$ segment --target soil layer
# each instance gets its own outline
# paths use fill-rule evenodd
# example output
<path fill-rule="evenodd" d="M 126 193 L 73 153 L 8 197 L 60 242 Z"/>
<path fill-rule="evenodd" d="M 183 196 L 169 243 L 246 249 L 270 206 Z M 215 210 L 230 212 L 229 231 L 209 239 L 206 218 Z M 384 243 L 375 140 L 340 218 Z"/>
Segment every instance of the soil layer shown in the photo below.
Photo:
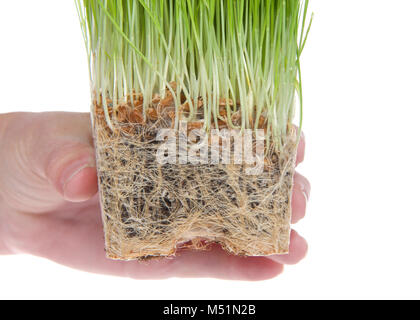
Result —
<path fill-rule="evenodd" d="M 101 201 L 107 256 L 112 259 L 123 260 L 135 260 L 162 257 L 174 256 L 179 246 L 187 246 L 197 249 L 205 249 L 209 243 L 218 243 L 228 252 L 236 255 L 253 256 L 263 256 L 288 253 L 290 234 L 291 208 L 291 199 L 296 151 L 295 131 L 291 130 L 282 152 L 271 152 L 263 173 L 256 176 L 246 175 L 244 165 L 215 165 L 169 164 L 159 165 L 156 159 L 157 150 L 162 143 L 155 140 L 159 129 L 173 127 L 173 109 L 169 108 L 161 109 L 163 100 L 157 101 L 155 107 L 147 110 L 148 120 L 144 122 L 144 115 L 140 101 L 118 106 L 115 110 L 110 106 L 110 118 L 113 124 L 113 131 L 107 124 L 101 105 L 94 101 L 93 118 Z"/>

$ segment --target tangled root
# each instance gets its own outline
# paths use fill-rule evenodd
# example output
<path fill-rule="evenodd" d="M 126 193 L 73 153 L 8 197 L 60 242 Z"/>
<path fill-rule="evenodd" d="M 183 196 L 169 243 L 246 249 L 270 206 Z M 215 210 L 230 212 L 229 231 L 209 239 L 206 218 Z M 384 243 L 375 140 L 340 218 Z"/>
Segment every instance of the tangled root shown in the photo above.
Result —
<path fill-rule="evenodd" d="M 291 207 L 291 195 L 296 154 L 295 132 L 291 132 L 282 152 L 271 152 L 263 173 L 257 176 L 245 175 L 245 165 L 194 165 L 168 164 L 160 165 L 156 160 L 157 150 L 161 143 L 155 140 L 159 128 L 171 127 L 170 118 L 145 123 L 138 113 L 136 122 L 132 114 L 125 115 L 120 112 L 115 120 L 119 125 L 114 131 L 110 130 L 101 113 L 93 114 L 98 171 L 107 256 L 112 259 L 129 260 L 174 256 L 179 246 L 186 246 L 196 249 L 205 249 L 207 243 L 218 243 L 227 251 L 235 255 L 254 256 L 263 256 L 288 253 L 290 233 Z"/>

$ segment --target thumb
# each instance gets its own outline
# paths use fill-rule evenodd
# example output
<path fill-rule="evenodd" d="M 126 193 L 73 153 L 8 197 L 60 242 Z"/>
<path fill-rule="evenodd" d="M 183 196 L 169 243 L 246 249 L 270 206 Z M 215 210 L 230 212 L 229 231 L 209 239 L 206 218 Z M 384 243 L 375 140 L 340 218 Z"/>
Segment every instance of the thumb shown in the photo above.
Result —
<path fill-rule="evenodd" d="M 16 113 L 0 116 L 0 152 L 2 156 L 0 164 L 0 191 L 4 201 L 6 201 L 15 208 L 27 212 L 46 212 L 54 209 L 65 201 L 80 202 L 88 200 L 97 193 L 97 183 L 94 152 L 89 115 L 77 113 Z"/>

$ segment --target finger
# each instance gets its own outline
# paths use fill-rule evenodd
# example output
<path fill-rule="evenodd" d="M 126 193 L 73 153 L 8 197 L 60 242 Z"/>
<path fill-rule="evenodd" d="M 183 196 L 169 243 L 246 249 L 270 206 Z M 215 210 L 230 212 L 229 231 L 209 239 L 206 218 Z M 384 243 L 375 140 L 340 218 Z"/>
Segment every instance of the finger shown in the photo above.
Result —
<path fill-rule="evenodd" d="M 218 245 L 213 245 L 210 251 L 201 251 L 185 250 L 179 253 L 174 263 L 176 267 L 176 276 L 181 277 L 208 277 L 235 280 L 258 281 L 269 279 L 277 276 L 283 272 L 283 265 L 269 259 L 261 257 L 241 257 L 232 255 L 227 253 Z"/>
<path fill-rule="evenodd" d="M 274 278 L 283 272 L 283 265 L 269 259 L 261 257 L 242 257 L 231 255 L 226 252 L 218 245 L 213 245 L 209 250 L 203 251 L 192 250 L 186 249 L 178 252 L 176 257 L 171 259 L 161 259 L 149 262 L 145 262 L 135 265 L 124 265 L 124 275 L 136 279 L 170 278 L 174 277 L 181 278 L 214 278 L 228 280 L 255 281 L 260 281 Z M 121 275 L 118 271 L 116 275 Z"/>
<path fill-rule="evenodd" d="M 69 113 L 18 113 L 0 116 L 0 123 L 4 130 L 0 143 L 0 152 L 4 157 L 0 165 L 0 183 L 6 186 L 1 192 L 8 203 L 14 208 L 29 212 L 42 212 L 55 208 L 65 200 L 70 201 L 84 201 L 92 197 L 97 191 L 95 161 L 90 122 L 88 114 Z"/>
<path fill-rule="evenodd" d="M 9 246 L 14 248 L 14 252 L 27 253 L 49 259 L 63 265 L 88 272 L 127 277 L 138 279 L 162 279 L 174 277 L 206 277 L 235 280 L 249 280 L 254 281 L 272 278 L 280 274 L 283 270 L 283 266 L 277 262 L 266 258 L 251 257 L 247 258 L 230 255 L 223 251 L 219 246 L 215 245 L 208 251 L 195 251 L 181 250 L 176 258 L 152 260 L 147 262 L 126 262 L 109 260 L 105 257 L 102 225 L 98 205 L 93 199 L 86 203 L 91 203 L 91 208 L 86 211 L 77 210 L 79 204 L 74 204 L 72 209 L 66 209 L 79 218 L 68 221 L 69 214 L 64 212 L 60 215 L 12 215 L 7 223 Z"/>
<path fill-rule="evenodd" d="M 83 165 L 78 169 L 76 169 L 75 173 L 71 175 L 71 178 L 67 179 L 64 184 L 58 184 L 58 188 L 63 185 L 63 190 L 62 192 L 64 199 L 74 202 L 83 202 L 89 200 L 92 196 L 96 194 L 97 190 L 97 178 L 96 169 L 91 162 L 87 162 L 87 164 Z"/>
<path fill-rule="evenodd" d="M 296 164 L 296 166 L 304 161 L 305 156 L 306 140 L 303 132 L 302 131 L 297 151 Z"/>
<path fill-rule="evenodd" d="M 292 230 L 291 235 L 290 241 L 289 254 L 285 255 L 272 256 L 268 258 L 278 263 L 283 264 L 291 265 L 296 264 L 302 260 L 306 256 L 308 249 L 308 245 L 305 239 L 299 235 L 296 231 Z"/>
<path fill-rule="evenodd" d="M 309 181 L 305 177 L 300 174 L 296 172 L 294 177 L 294 181 L 292 197 L 292 223 L 294 224 L 298 222 L 305 217 L 307 203 L 309 199 L 310 195 L 311 187 Z"/>

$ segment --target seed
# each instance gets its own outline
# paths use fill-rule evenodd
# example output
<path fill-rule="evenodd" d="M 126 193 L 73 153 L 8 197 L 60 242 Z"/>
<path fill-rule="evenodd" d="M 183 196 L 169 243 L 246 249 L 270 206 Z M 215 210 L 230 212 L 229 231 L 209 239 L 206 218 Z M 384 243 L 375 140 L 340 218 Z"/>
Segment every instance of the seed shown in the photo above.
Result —
<path fill-rule="evenodd" d="M 233 106 L 233 100 L 229 99 L 221 98 L 219 101 L 219 105 L 222 106 L 226 107 L 224 106 L 228 105 Z"/>
<path fill-rule="evenodd" d="M 137 108 L 141 108 L 143 104 L 143 99 L 139 100 L 135 100 L 134 103 L 134 107 Z"/>
<path fill-rule="evenodd" d="M 130 122 L 134 123 L 143 124 L 144 124 L 144 121 L 142 113 L 138 110 L 133 110 L 130 114 Z"/>
<path fill-rule="evenodd" d="M 154 121 L 158 119 L 158 115 L 157 111 L 153 108 L 149 108 L 147 112 L 149 119 L 153 120 Z"/>
<path fill-rule="evenodd" d="M 189 122 L 187 128 L 188 128 L 188 132 L 195 129 L 202 129 L 203 125 L 203 122 Z"/>
<path fill-rule="evenodd" d="M 169 106 L 173 104 L 174 100 L 172 96 L 173 95 L 168 95 L 168 96 L 164 98 L 164 99 L 160 101 L 160 106 L 165 107 Z"/>
<path fill-rule="evenodd" d="M 156 104 L 160 102 L 161 100 L 160 96 L 157 94 L 156 94 L 153 96 L 152 103 Z"/>
<path fill-rule="evenodd" d="M 122 105 L 120 106 L 119 106 L 116 112 L 117 120 L 119 122 L 124 123 L 122 122 L 127 122 L 129 113 L 129 109 L 127 105 Z"/>

